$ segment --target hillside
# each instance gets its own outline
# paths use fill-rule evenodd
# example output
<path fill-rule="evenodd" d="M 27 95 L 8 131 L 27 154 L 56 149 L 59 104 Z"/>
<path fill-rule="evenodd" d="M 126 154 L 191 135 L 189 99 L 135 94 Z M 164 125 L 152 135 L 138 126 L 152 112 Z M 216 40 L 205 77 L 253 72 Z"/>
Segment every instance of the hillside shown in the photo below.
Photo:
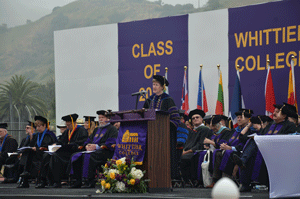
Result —
<path fill-rule="evenodd" d="M 153 2 L 149 2 L 145 0 L 79 0 L 65 6 L 54 8 L 52 13 L 34 22 L 29 23 L 25 25 L 7 29 L 4 25 L 0 26 L 0 66 L 1 70 L 0 77 L 0 83 L 7 81 L 15 74 L 22 74 L 29 78 L 33 81 L 45 84 L 54 77 L 54 52 L 53 31 L 67 29 L 115 23 L 120 22 L 124 22 L 184 14 L 232 7 L 248 5 L 270 1 L 272 0 L 210 0 L 205 8 L 195 9 L 192 4 L 171 6 L 172 5 L 161 5 L 161 1 Z"/>

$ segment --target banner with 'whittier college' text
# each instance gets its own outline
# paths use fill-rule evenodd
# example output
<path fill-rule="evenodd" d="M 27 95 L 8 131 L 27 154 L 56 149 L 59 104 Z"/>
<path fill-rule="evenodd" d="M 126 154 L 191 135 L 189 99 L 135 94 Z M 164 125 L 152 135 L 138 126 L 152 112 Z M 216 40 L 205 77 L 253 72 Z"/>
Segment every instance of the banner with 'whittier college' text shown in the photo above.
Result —
<path fill-rule="evenodd" d="M 122 124 L 120 127 L 117 140 L 116 142 L 116 146 L 114 154 L 113 159 L 119 159 L 123 157 L 125 157 L 134 158 L 135 162 L 140 163 L 140 165 L 143 161 L 145 153 L 147 140 L 146 141 L 147 135 L 147 121 L 141 121 L 137 122 L 122 122 Z"/>
<path fill-rule="evenodd" d="M 266 63 L 270 59 L 270 65 L 273 81 L 275 95 L 277 105 L 287 101 L 288 97 L 289 68 L 292 54 L 296 57 L 294 71 L 295 71 L 296 89 L 299 91 L 300 83 L 300 78 L 296 75 L 300 73 L 300 63 L 299 59 L 300 51 L 300 13 L 299 15 L 300 4 L 300 0 L 290 0 L 286 1 L 274 2 L 263 4 L 229 9 L 229 100 L 231 100 L 236 73 L 236 65 L 240 65 L 240 76 L 241 88 L 245 103 L 246 109 L 253 109 L 255 114 L 265 114 L 265 84 L 267 72 Z M 296 92 L 298 100 L 300 98 L 300 91 Z"/>

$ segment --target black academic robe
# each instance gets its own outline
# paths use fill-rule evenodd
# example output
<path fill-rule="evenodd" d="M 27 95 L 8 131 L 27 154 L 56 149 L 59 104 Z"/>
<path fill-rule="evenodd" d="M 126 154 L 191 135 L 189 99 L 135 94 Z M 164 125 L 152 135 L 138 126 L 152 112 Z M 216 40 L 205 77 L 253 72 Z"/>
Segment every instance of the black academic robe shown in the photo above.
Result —
<path fill-rule="evenodd" d="M 68 164 L 70 160 L 72 154 L 79 151 L 78 147 L 83 145 L 85 141 L 86 141 L 88 137 L 88 133 L 86 129 L 82 126 L 77 126 L 69 142 L 68 134 L 69 130 L 67 129 L 58 140 L 57 145 L 61 145 L 63 146 L 50 156 L 50 159 L 48 155 L 48 157 L 44 157 L 44 158 L 49 159 L 49 164 L 50 172 L 53 176 L 53 181 L 57 183 L 60 183 L 62 177 L 67 177 L 67 172 Z M 45 163 L 47 162 L 42 161 Z"/>
<path fill-rule="evenodd" d="M 203 142 L 205 138 L 210 138 L 213 134 L 213 133 L 208 127 L 204 126 L 201 126 L 195 130 L 190 130 L 189 133 L 184 149 L 184 151 L 190 150 L 190 149 L 194 152 L 197 150 L 204 150 L 204 146 Z"/>
<path fill-rule="evenodd" d="M 262 158 L 262 163 L 260 166 L 256 165 L 255 164 L 257 156 L 258 148 L 254 140 L 252 138 L 247 145 L 245 147 L 244 151 L 242 155 L 242 159 L 245 161 L 246 169 L 241 170 L 241 174 L 240 178 L 241 182 L 244 186 L 248 186 L 251 182 L 251 180 L 253 173 L 253 167 L 258 167 L 254 170 L 256 170 L 258 176 L 258 180 L 262 183 L 267 184 L 268 182 L 268 176 L 267 171 L 264 160 Z M 288 120 L 285 120 L 279 123 L 275 123 L 275 121 L 269 124 L 263 129 L 259 132 L 259 134 L 264 135 L 285 135 L 293 133 L 297 132 L 296 131 L 296 125 Z"/>
<path fill-rule="evenodd" d="M 40 166 L 44 152 L 43 148 L 47 148 L 49 146 L 47 145 L 52 145 L 56 140 L 54 136 L 48 131 L 47 131 L 44 136 L 40 146 L 39 147 L 37 141 L 42 139 L 42 133 L 35 133 L 31 141 L 26 141 L 25 144 L 31 147 L 36 147 L 36 151 L 30 150 L 30 149 L 22 151 L 22 155 L 20 161 L 20 165 L 24 165 L 24 171 L 30 172 L 32 176 L 36 176 L 39 170 L 40 170 Z"/>
<path fill-rule="evenodd" d="M 275 121 L 268 124 L 265 128 L 260 131 L 261 135 L 273 135 L 275 134 L 280 135 L 285 135 L 293 133 L 295 133 L 297 128 L 295 124 L 287 120 L 284 120 L 284 121 L 277 124 L 276 125 Z M 278 125 L 282 125 L 282 126 L 278 132 L 276 132 L 276 128 Z M 270 132 L 273 124 L 275 125 L 273 132 Z"/>
<path fill-rule="evenodd" d="M 6 153 L 9 153 L 16 152 L 18 147 L 18 143 L 17 142 L 12 136 L 8 135 L 7 135 L 6 139 L 2 146 L 2 149 L 0 153 L 0 168 L 2 168 L 2 165 L 5 164 L 5 163 L 8 158 L 8 154 Z M 3 140 L 2 141 L 3 143 Z"/>
<path fill-rule="evenodd" d="M 299 134 L 300 132 L 300 125 L 299 123 L 296 129 Z"/>
<path fill-rule="evenodd" d="M 73 177 L 78 180 L 81 180 L 81 177 L 88 178 L 89 180 L 93 180 L 96 172 L 96 168 L 100 165 L 106 163 L 107 159 L 111 159 L 114 153 L 114 149 L 110 146 L 113 144 L 116 144 L 116 139 L 118 135 L 118 130 L 111 123 L 106 126 L 102 127 L 97 127 L 90 136 L 84 144 L 85 147 L 88 144 L 97 144 L 99 147 L 104 146 L 107 148 L 103 149 L 99 149 L 94 152 L 87 154 L 82 154 L 82 152 L 76 153 L 72 155 L 71 162 L 71 173 Z M 106 131 L 100 140 L 96 139 L 105 131 Z"/>
<path fill-rule="evenodd" d="M 175 104 L 173 99 L 167 94 L 166 93 L 162 93 L 162 94 L 158 96 L 158 95 L 154 94 L 147 99 L 144 104 L 143 108 L 150 109 L 157 109 L 163 111 L 168 112 L 170 116 L 170 152 L 171 158 L 170 156 L 171 162 L 171 177 L 172 179 L 176 178 L 178 171 L 178 162 L 176 161 L 177 157 L 176 149 L 177 139 L 177 127 L 179 126 L 180 120 L 180 116 L 178 110 L 178 109 Z"/>
<path fill-rule="evenodd" d="M 200 150 L 205 150 L 203 142 L 205 138 L 206 138 L 210 139 L 213 134 L 213 132 L 208 127 L 204 126 L 200 126 L 195 130 L 190 130 L 189 135 L 184 148 L 184 151 L 190 150 L 194 151 L 191 153 L 189 153 L 181 156 L 181 162 L 180 166 L 183 179 L 187 182 L 189 180 L 196 180 L 197 178 L 197 173 L 198 157 L 200 156 L 195 156 L 194 153 L 195 151 Z"/>

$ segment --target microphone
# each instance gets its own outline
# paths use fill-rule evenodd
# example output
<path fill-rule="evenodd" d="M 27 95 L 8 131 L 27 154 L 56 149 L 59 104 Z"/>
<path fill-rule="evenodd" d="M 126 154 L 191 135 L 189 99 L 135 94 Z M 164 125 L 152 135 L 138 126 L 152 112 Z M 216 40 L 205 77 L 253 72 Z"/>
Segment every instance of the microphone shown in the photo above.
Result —
<path fill-rule="evenodd" d="M 147 93 L 149 93 L 148 92 L 146 90 L 142 91 L 130 94 L 133 96 L 139 95 L 143 95 Z"/>

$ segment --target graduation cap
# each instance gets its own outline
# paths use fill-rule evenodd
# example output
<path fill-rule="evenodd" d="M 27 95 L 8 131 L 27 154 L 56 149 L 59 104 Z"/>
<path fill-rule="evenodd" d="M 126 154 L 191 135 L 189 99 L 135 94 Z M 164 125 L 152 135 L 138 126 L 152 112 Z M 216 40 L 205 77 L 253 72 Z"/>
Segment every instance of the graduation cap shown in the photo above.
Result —
<path fill-rule="evenodd" d="M 27 125 L 32 127 L 36 129 L 36 127 L 34 123 L 35 122 L 27 121 L 29 123 Z"/>
<path fill-rule="evenodd" d="M 189 116 L 190 119 L 192 119 L 192 116 L 196 114 L 199 114 L 203 119 L 205 116 L 205 112 L 201 110 L 197 109 L 193 109 L 195 110 L 190 111 Z"/>
<path fill-rule="evenodd" d="M 262 118 L 260 117 L 262 116 L 257 115 L 259 116 L 254 116 L 250 118 L 251 123 L 256 124 L 262 124 L 263 122 Z"/>
<path fill-rule="evenodd" d="M 153 77 L 153 81 L 158 81 L 161 85 L 162 86 L 166 85 L 167 87 L 169 84 L 168 80 L 164 77 L 160 75 L 154 75 Z"/>
<path fill-rule="evenodd" d="M 107 111 L 103 110 L 100 110 L 96 112 L 98 115 L 102 115 L 107 117 Z"/>
<path fill-rule="evenodd" d="M 251 118 L 252 114 L 254 114 L 253 110 L 249 109 L 241 109 L 237 112 L 235 112 L 235 115 L 238 116 L 239 115 L 243 115 L 248 118 Z"/>
<path fill-rule="evenodd" d="M 185 110 L 181 110 L 180 108 L 179 113 L 180 117 L 183 117 L 186 122 L 187 120 L 188 122 L 189 118 L 185 113 Z"/>
<path fill-rule="evenodd" d="M 278 104 L 274 104 L 273 106 L 278 109 L 279 109 L 281 113 L 286 115 L 289 116 L 291 112 L 292 111 L 289 111 L 288 105 L 284 104 L 282 105 Z"/>
<path fill-rule="evenodd" d="M 93 120 L 97 117 L 89 116 L 82 116 L 86 119 L 84 120 L 90 122 L 91 121 L 95 121 Z"/>
<path fill-rule="evenodd" d="M 213 115 L 211 120 L 210 124 L 214 125 L 219 123 L 223 118 L 222 115 Z"/>
<path fill-rule="evenodd" d="M 284 105 L 289 109 L 287 110 L 291 113 L 288 114 L 288 117 L 291 117 L 297 120 L 298 118 L 297 110 L 295 106 L 290 104 L 284 103 Z"/>
<path fill-rule="evenodd" d="M 203 119 L 205 123 L 206 124 L 210 124 L 211 123 L 212 115 L 205 115 L 207 116 L 203 117 Z"/>
<path fill-rule="evenodd" d="M 221 116 L 221 120 L 223 120 L 227 121 L 228 119 L 228 117 L 224 115 L 218 115 Z"/>
<path fill-rule="evenodd" d="M 67 115 L 62 117 L 62 120 L 66 122 L 75 122 L 77 120 L 78 116 L 79 115 L 75 113 L 73 114 Z"/>
<path fill-rule="evenodd" d="M 49 121 L 45 118 L 41 116 L 35 116 L 34 119 L 36 122 L 38 120 L 44 123 L 45 124 L 49 123 L 47 122 Z"/>
<path fill-rule="evenodd" d="M 268 116 L 264 115 L 260 115 L 261 120 L 264 122 L 271 122 L 274 120 Z"/>
<path fill-rule="evenodd" d="M 93 122 L 96 117 L 90 116 L 82 116 L 85 118 L 85 122 L 88 122 L 89 129 L 90 128 L 92 120 Z"/>
<path fill-rule="evenodd" d="M 7 123 L 0 123 L 0 128 L 7 129 L 8 126 Z"/>

